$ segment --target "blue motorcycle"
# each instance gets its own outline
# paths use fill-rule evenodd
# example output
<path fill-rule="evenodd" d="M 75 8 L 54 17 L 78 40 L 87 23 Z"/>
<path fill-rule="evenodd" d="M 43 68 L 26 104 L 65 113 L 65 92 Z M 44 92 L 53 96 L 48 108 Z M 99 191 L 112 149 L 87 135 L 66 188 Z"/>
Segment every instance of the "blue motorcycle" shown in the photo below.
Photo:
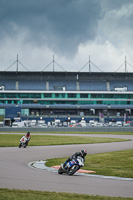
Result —
<path fill-rule="evenodd" d="M 63 168 L 63 164 L 61 164 L 61 166 L 58 171 L 59 174 L 61 174 L 65 173 L 69 175 L 72 175 L 77 172 L 80 168 L 84 166 L 84 159 L 82 157 L 78 156 L 78 157 L 73 159 L 66 164 L 65 168 Z"/>

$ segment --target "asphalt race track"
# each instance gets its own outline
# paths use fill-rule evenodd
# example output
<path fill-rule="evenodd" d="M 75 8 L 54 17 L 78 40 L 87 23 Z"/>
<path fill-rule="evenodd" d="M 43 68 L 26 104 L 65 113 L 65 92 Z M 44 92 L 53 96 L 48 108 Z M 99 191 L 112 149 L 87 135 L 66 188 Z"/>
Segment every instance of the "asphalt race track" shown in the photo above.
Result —
<path fill-rule="evenodd" d="M 73 145 L 51 146 L 34 146 L 36 147 L 28 146 L 25 150 L 24 148 L 20 149 L 18 147 L 14 147 L 0 148 L 0 188 L 6 188 L 13 189 L 11 188 L 28 190 L 51 191 L 62 192 L 75 193 L 79 193 L 91 195 L 115 196 L 128 197 L 133 197 L 133 180 L 127 180 L 108 178 L 97 177 L 80 175 L 76 174 L 72 176 L 60 175 L 56 172 L 51 172 L 53 171 L 35 169 L 28 166 L 30 162 L 42 160 L 47 160 L 48 158 L 67 157 L 77 151 L 81 150 L 83 148 L 87 148 L 88 154 L 92 154 L 96 153 L 116 151 L 129 149 L 133 149 L 133 135 L 126 135 L 122 136 L 118 135 L 86 135 L 84 136 L 99 137 L 112 137 L 119 138 L 132 139 L 132 141 L 124 142 L 109 143 L 97 144 Z"/>

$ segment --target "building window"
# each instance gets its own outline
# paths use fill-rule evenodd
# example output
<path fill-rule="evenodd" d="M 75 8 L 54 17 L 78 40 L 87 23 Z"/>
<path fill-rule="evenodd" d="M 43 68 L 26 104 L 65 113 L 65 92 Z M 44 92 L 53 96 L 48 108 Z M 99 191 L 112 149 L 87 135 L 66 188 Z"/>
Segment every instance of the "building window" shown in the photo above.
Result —
<path fill-rule="evenodd" d="M 80 94 L 80 98 L 88 98 L 88 94 Z"/>
<path fill-rule="evenodd" d="M 45 93 L 44 96 L 44 98 L 51 98 L 52 96 L 52 94 L 50 93 Z"/>
<path fill-rule="evenodd" d="M 60 96 L 60 94 L 59 93 L 55 93 L 55 98 L 59 98 Z"/>
<path fill-rule="evenodd" d="M 41 98 L 41 94 L 37 93 L 31 93 L 30 96 L 30 98 Z"/>
<path fill-rule="evenodd" d="M 5 93 L 5 97 L 8 98 L 16 98 L 16 94 L 14 93 Z"/>
<path fill-rule="evenodd" d="M 74 94 L 70 93 L 69 95 L 68 93 L 68 98 L 76 98 L 76 94 Z"/>
<path fill-rule="evenodd" d="M 19 95 L 18 93 L 19 98 L 29 98 L 29 94 L 24 93 L 20 93 Z"/>

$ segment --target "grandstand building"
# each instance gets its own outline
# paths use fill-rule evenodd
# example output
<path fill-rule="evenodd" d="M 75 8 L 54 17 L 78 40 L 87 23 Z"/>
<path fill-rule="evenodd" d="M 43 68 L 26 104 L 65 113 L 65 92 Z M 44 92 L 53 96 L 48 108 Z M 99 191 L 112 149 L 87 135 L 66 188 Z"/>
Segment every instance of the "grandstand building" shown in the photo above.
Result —
<path fill-rule="evenodd" d="M 118 73 L 94 72 L 54 72 L 56 71 L 48 72 L 44 72 L 10 71 L 0 71 L 0 115 L 12 120 L 16 117 L 20 117 L 22 119 L 38 119 L 41 117 L 47 121 L 50 121 L 56 118 L 63 120 L 63 121 L 68 120 L 68 118 L 79 120 L 83 117 L 88 121 L 91 119 L 99 120 L 99 118 L 104 118 L 105 121 L 116 120 L 132 120 L 133 112 L 133 73 L 117 72 Z"/>

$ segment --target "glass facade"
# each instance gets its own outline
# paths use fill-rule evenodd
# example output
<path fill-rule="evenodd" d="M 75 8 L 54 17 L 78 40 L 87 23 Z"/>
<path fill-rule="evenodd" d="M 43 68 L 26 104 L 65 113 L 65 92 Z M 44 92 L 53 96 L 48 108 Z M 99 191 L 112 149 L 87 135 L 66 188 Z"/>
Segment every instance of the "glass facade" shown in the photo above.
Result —
<path fill-rule="evenodd" d="M 30 92 L 28 93 L 22 92 L 24 93 L 19 92 L 13 93 L 9 93 L 4 92 L 0 93 L 0 104 L 25 104 L 36 104 L 34 103 L 50 105 L 51 104 L 68 104 L 77 105 L 96 104 L 101 104 L 112 105 L 110 104 L 117 105 L 132 105 L 133 103 L 133 94 L 129 93 L 115 93 L 117 92 L 111 93 L 79 93 L 81 92 L 73 93 L 66 93 L 68 92 L 60 93 L 61 92 L 55 93 L 45 93 L 47 92 L 34 93 Z"/>
<path fill-rule="evenodd" d="M 0 109 L 0 116 L 3 115 L 4 117 L 5 113 L 5 109 Z"/>
<path fill-rule="evenodd" d="M 21 115 L 26 116 L 30 115 L 29 114 L 29 109 L 21 109 Z"/>

